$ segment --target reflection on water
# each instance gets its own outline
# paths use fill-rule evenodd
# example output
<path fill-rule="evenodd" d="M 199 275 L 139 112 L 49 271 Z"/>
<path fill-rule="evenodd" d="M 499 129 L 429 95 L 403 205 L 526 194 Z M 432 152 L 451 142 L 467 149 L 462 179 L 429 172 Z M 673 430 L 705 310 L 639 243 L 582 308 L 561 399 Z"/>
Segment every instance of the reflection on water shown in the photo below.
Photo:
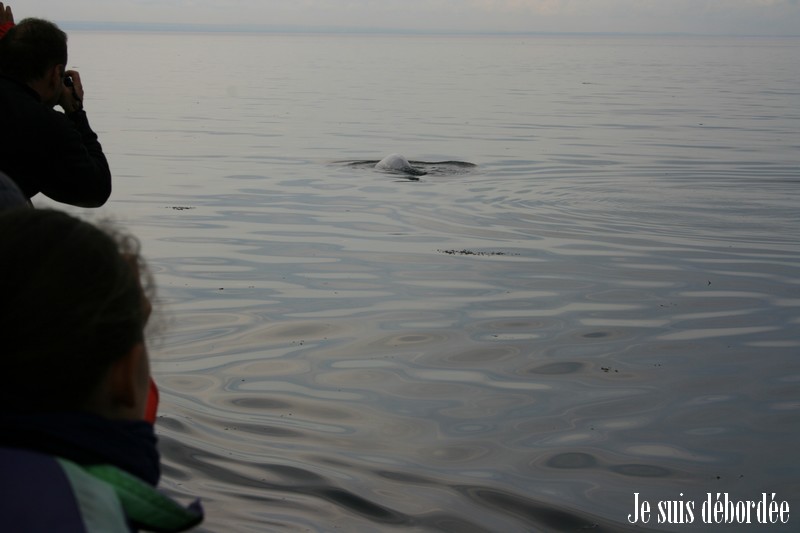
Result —
<path fill-rule="evenodd" d="M 422 172 L 422 175 L 429 175 L 428 179 L 438 176 L 455 176 L 467 174 L 475 171 L 478 165 L 465 161 L 428 161 L 410 160 L 409 163 L 416 169 Z M 335 164 L 344 165 L 350 168 L 362 170 L 376 170 L 375 166 L 380 160 L 348 160 L 346 161 L 336 161 Z M 411 175 L 406 178 L 417 181 L 421 178 Z"/>
<path fill-rule="evenodd" d="M 125 46 L 141 51 L 118 77 L 107 76 L 97 94 L 128 94 L 127 104 L 98 101 L 101 128 L 118 179 L 112 209 L 142 240 L 160 290 L 162 327 L 153 337 L 153 366 L 162 394 L 159 428 L 167 489 L 179 497 L 203 497 L 208 511 L 207 531 L 622 531 L 636 492 L 650 501 L 703 498 L 710 491 L 750 500 L 768 491 L 800 508 L 800 469 L 795 454 L 800 418 L 798 187 L 798 98 L 796 41 L 719 42 L 645 39 L 268 36 L 160 36 L 77 34 L 70 43 L 97 70 L 120 68 L 104 51 Z M 363 157 L 402 149 L 429 167 L 419 182 L 403 183 L 371 171 L 375 161 Z M 152 69 L 159 87 L 133 92 L 124 73 Z M 176 95 L 194 81 L 205 88 L 203 106 Z M 259 67 L 229 60 L 264 45 Z M 187 53 L 198 65 L 172 62 Z M 413 58 L 414 77 L 402 67 Z"/>
<path fill-rule="evenodd" d="M 161 423 L 172 491 L 203 495 L 226 519 L 287 529 L 496 531 L 622 529 L 635 491 L 653 500 L 702 496 L 709 491 L 731 492 L 744 499 L 762 489 L 795 495 L 797 486 L 786 460 L 798 413 L 796 348 L 797 300 L 792 272 L 800 250 L 786 245 L 791 236 L 733 242 L 732 232 L 751 232 L 762 220 L 733 227 L 720 239 L 681 222 L 672 233 L 662 225 L 656 234 L 627 211 L 610 211 L 591 234 L 590 213 L 568 204 L 531 211 L 519 199 L 546 196 L 551 183 L 519 183 L 524 188 L 489 207 L 475 200 L 475 189 L 508 187 L 485 176 L 468 178 L 458 191 L 434 187 L 421 196 L 408 187 L 393 188 L 391 206 L 382 199 L 386 191 L 356 177 L 350 183 L 318 181 L 285 184 L 282 195 L 252 191 L 241 207 L 201 205 L 190 211 L 164 211 L 148 224 L 181 228 L 159 242 L 195 250 L 186 257 L 163 252 L 153 260 L 172 319 L 155 366 L 167 398 Z M 700 216 L 725 216 L 724 210 L 709 204 Z M 445 248 L 472 253 L 441 253 Z"/>

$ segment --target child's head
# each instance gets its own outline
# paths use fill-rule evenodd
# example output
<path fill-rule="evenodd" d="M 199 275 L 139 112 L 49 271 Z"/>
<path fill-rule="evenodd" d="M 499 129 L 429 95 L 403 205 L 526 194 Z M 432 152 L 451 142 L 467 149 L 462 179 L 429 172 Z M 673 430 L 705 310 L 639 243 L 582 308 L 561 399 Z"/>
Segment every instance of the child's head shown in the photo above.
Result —
<path fill-rule="evenodd" d="M 5 378 L 0 385 L 0 412 L 29 413 L 86 410 L 113 418 L 141 418 L 149 380 L 149 362 L 144 343 L 144 329 L 149 313 L 149 302 L 142 288 L 137 241 L 131 237 L 113 236 L 84 221 L 58 211 L 19 208 L 0 213 L 0 355 Z"/>

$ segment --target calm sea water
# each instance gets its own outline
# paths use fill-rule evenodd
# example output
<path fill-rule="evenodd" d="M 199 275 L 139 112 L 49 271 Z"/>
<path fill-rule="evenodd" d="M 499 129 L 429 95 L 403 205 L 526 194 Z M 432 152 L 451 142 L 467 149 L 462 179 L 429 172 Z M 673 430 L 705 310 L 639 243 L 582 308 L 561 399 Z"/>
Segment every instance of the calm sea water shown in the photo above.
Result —
<path fill-rule="evenodd" d="M 756 501 L 764 491 L 792 506 L 790 523 L 739 529 L 796 532 L 800 523 L 800 39 L 656 37 L 482 37 L 95 33 L 71 33 L 71 65 L 82 72 L 90 118 L 101 137 L 115 176 L 115 191 L 106 211 L 140 237 L 158 285 L 160 316 L 152 340 L 153 369 L 163 394 L 158 429 L 165 466 L 163 487 L 179 499 L 203 498 L 208 514 L 204 531 L 619 531 L 634 511 L 634 495 L 653 504 L 651 528 L 668 531 L 721 531 L 729 527 L 702 523 L 701 508 L 709 493 Z M 421 162 L 462 161 L 477 167 L 428 166 L 430 174 L 414 182 L 356 163 L 396 152 Z M 657 524 L 657 504 L 668 501 L 673 523 L 693 508 L 693 524 Z"/>

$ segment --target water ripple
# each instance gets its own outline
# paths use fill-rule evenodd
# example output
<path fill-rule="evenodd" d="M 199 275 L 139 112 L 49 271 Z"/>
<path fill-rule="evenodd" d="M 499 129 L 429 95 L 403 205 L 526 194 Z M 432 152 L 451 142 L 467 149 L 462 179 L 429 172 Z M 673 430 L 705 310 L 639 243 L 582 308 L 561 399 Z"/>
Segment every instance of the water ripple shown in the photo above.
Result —
<path fill-rule="evenodd" d="M 69 43 L 100 76 L 96 93 L 122 96 L 95 101 L 97 116 L 113 122 L 101 127 L 115 175 L 114 213 L 141 239 L 159 289 L 150 351 L 162 398 L 158 425 L 166 490 L 180 498 L 202 497 L 208 510 L 207 531 L 624 531 L 634 491 L 653 501 L 725 491 L 747 500 L 766 490 L 794 503 L 798 494 L 795 446 L 800 425 L 798 348 L 800 235 L 796 40 L 609 36 L 334 36 L 115 34 L 78 32 Z M 422 161 L 471 161 L 478 166 L 440 165 L 419 181 L 397 180 L 352 163 L 398 151 Z M 259 69 L 230 57 L 249 57 L 263 47 Z M 186 96 L 186 86 L 203 87 L 204 102 Z M 113 50 L 137 50 L 121 64 Z M 134 77 L 139 71 L 152 73 L 144 86 Z"/>

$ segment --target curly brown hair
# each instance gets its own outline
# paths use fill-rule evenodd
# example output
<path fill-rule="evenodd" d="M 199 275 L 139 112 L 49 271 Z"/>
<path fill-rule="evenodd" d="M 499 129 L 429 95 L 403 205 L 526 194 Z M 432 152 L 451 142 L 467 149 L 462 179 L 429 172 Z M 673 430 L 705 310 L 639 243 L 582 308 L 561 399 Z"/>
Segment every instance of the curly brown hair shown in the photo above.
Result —
<path fill-rule="evenodd" d="M 137 344 L 144 341 L 144 329 L 149 311 L 143 304 L 145 300 L 141 279 L 149 274 L 139 259 L 139 243 L 134 237 L 118 232 L 111 234 L 94 225 L 59 211 L 16 208 L 0 214 L 0 355 L 6 378 L 0 389 L 0 411 L 21 413 L 80 410 L 94 391 L 113 362 L 125 355 Z"/>

